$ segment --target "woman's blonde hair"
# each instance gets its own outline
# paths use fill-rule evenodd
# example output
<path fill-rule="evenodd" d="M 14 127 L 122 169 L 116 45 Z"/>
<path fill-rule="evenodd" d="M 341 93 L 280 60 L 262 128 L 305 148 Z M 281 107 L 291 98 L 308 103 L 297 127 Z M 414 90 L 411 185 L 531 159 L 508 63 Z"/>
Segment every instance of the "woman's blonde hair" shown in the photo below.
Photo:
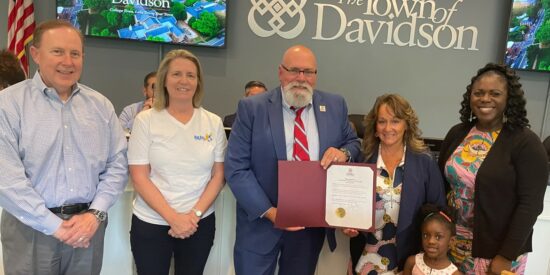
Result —
<path fill-rule="evenodd" d="M 203 88 L 203 84 L 202 71 L 201 66 L 197 57 L 189 51 L 181 49 L 177 49 L 171 51 L 166 54 L 164 58 L 161 62 L 157 71 L 157 76 L 155 86 L 154 108 L 157 110 L 162 110 L 169 106 L 169 99 L 168 92 L 165 86 L 166 81 L 166 77 L 168 73 L 169 66 L 174 59 L 181 58 L 186 59 L 194 63 L 197 69 L 197 88 L 193 96 L 193 107 L 197 109 L 200 105 L 204 93 Z"/>
<path fill-rule="evenodd" d="M 398 94 L 385 94 L 378 97 L 374 105 L 364 119 L 365 131 L 363 139 L 363 152 L 367 159 L 370 158 L 380 142 L 380 138 L 376 136 L 376 124 L 380 107 L 385 104 L 392 110 L 397 118 L 405 120 L 407 126 L 405 130 L 403 143 L 407 146 L 407 150 L 411 150 L 415 152 L 427 152 L 427 147 L 421 138 L 421 131 L 418 127 L 418 118 L 415 112 L 410 105 L 408 101 Z"/>

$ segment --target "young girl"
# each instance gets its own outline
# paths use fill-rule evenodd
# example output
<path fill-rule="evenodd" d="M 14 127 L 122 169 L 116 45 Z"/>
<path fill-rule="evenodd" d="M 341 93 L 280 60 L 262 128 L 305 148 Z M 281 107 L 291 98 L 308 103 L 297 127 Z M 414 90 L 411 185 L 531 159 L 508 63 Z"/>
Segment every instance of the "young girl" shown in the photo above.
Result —
<path fill-rule="evenodd" d="M 421 226 L 423 252 L 417 254 L 409 257 L 404 265 L 403 275 L 455 275 L 462 274 L 452 262 L 448 258 L 447 253 L 449 249 L 449 245 L 455 234 L 455 225 L 449 212 L 438 206 L 427 204 L 422 207 L 421 212 L 423 219 L 422 228 Z"/>

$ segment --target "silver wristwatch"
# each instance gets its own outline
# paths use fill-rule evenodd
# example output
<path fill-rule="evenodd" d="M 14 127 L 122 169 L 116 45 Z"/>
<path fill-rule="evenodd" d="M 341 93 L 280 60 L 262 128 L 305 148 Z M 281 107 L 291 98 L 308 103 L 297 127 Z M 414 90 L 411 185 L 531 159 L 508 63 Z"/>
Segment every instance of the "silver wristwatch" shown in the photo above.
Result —
<path fill-rule="evenodd" d="M 107 214 L 106 212 L 95 209 L 90 209 L 86 212 L 93 214 L 99 222 L 104 222 L 107 218 Z"/>
<path fill-rule="evenodd" d="M 344 153 L 346 157 L 346 161 L 350 161 L 351 159 L 351 154 L 349 150 L 345 148 L 340 148 L 339 150 Z"/>

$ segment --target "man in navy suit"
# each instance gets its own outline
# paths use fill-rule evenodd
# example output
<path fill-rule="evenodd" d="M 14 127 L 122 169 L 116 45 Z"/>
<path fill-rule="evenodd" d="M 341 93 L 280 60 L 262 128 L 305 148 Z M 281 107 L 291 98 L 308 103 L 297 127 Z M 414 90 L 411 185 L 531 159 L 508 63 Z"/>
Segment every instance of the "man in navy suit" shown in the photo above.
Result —
<path fill-rule="evenodd" d="M 346 103 L 341 96 L 314 90 L 317 78 L 317 63 L 314 53 L 306 47 L 299 45 L 287 49 L 278 70 L 281 87 L 256 96 L 243 99 L 239 102 L 236 119 L 230 137 L 225 162 L 225 173 L 227 181 L 237 200 L 237 226 L 234 252 L 235 270 L 237 275 L 274 274 L 278 258 L 279 274 L 297 274 L 301 275 L 314 274 L 319 254 L 323 244 L 325 235 L 325 228 L 313 228 L 293 227 L 282 230 L 273 227 L 277 212 L 278 187 L 277 166 L 278 160 L 292 160 L 293 153 L 295 112 L 291 109 L 305 107 L 301 115 L 309 149 L 309 158 L 313 161 L 319 160 L 325 170 L 334 162 L 343 162 L 352 160 L 359 155 L 359 142 L 348 121 Z M 334 230 L 326 230 L 331 249 L 335 247 Z"/>

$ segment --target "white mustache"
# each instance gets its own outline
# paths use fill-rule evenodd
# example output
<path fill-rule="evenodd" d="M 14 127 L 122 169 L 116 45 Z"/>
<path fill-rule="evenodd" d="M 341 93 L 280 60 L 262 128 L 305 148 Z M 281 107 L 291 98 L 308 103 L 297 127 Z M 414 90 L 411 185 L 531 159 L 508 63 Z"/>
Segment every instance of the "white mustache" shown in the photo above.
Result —
<path fill-rule="evenodd" d="M 290 83 L 283 87 L 283 91 L 284 97 L 288 104 L 295 107 L 300 108 L 305 106 L 312 101 L 313 88 L 307 83 L 303 83 L 295 81 Z"/>
<path fill-rule="evenodd" d="M 307 83 L 302 83 L 294 81 L 294 82 L 289 83 L 285 88 L 289 90 L 296 89 L 294 88 L 306 89 L 310 94 L 313 93 L 313 88 Z"/>

